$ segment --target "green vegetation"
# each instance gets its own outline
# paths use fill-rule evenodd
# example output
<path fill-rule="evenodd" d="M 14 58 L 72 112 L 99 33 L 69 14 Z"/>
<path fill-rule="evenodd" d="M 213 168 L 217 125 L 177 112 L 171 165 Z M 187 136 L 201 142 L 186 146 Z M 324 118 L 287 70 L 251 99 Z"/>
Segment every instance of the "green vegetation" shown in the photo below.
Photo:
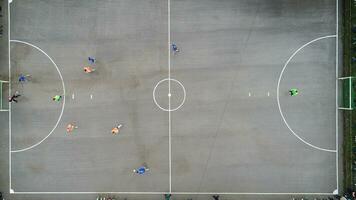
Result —
<path fill-rule="evenodd" d="M 356 5 L 353 0 L 343 0 L 343 27 L 342 31 L 343 49 L 343 72 L 342 76 L 356 76 L 356 62 L 352 62 L 352 57 L 355 56 L 356 58 L 356 45 L 351 44 L 356 42 L 356 31 L 352 28 L 356 29 Z M 353 154 L 353 147 L 356 147 L 355 137 L 356 135 L 356 123 L 353 123 L 356 118 L 356 111 L 343 111 L 344 123 L 344 142 L 343 146 L 344 172 L 344 189 L 348 188 L 355 189 L 354 185 L 356 182 L 356 175 L 353 171 L 353 161 L 355 158 L 356 152 Z M 349 93 L 349 86 L 345 86 L 348 84 L 343 84 L 343 103 L 344 105 L 348 103 Z"/>

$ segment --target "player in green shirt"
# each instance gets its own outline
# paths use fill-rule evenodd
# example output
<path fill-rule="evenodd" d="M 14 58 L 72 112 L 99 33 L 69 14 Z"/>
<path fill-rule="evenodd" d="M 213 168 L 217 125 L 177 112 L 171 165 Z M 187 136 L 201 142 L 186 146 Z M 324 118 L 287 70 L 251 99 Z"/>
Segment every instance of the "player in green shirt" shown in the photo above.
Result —
<path fill-rule="evenodd" d="M 56 96 L 53 96 L 52 100 L 57 102 L 61 100 L 62 96 L 58 95 L 54 95 Z"/>
<path fill-rule="evenodd" d="M 166 194 L 164 195 L 165 199 L 166 200 L 170 200 L 171 198 L 171 194 Z"/>
<path fill-rule="evenodd" d="M 291 88 L 293 89 L 289 89 L 291 90 L 289 91 L 291 96 L 295 96 L 298 95 L 298 89 L 294 88 Z"/>

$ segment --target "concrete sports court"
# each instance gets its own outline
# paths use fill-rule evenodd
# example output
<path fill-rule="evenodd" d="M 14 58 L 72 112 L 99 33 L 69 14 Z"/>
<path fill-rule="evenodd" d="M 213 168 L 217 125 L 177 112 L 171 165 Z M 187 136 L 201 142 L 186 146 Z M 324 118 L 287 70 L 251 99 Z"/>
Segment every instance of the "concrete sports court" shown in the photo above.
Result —
<path fill-rule="evenodd" d="M 338 166 L 338 135 L 339 119 L 337 109 L 338 45 L 337 18 L 338 2 L 334 0 L 272 0 L 100 0 L 13 0 L 6 13 L 9 18 L 9 38 L 2 42 L 1 77 L 11 83 L 3 87 L 3 94 L 21 93 L 19 101 L 8 106 L 10 111 L 0 112 L 2 154 L 2 178 L 1 189 L 11 199 L 60 199 L 66 195 L 78 199 L 95 198 L 97 194 L 134 195 L 138 199 L 156 199 L 167 193 L 172 193 L 174 199 L 186 199 L 190 195 L 197 199 L 206 199 L 207 195 L 219 193 L 231 199 L 246 199 L 256 195 L 260 198 L 284 199 L 294 195 L 330 195 L 339 191 Z M 97 70 L 90 74 L 83 73 L 83 67 L 88 65 L 87 56 L 93 56 L 98 60 L 93 67 Z M 144 163 L 150 167 L 149 173 L 140 176 L 131 171 Z M 31 74 L 31 81 L 19 85 L 17 78 L 21 74 Z M 70 134 L 66 133 L 66 125 L 73 122 L 79 127 Z M 109 130 L 119 124 L 124 124 L 119 134 L 113 136 Z M 288 91 L 292 88 L 298 88 L 299 94 L 291 98 Z M 58 94 L 65 97 L 59 102 L 53 102 L 51 97 Z M 175 42 L 180 52 L 173 52 L 169 45 Z"/>

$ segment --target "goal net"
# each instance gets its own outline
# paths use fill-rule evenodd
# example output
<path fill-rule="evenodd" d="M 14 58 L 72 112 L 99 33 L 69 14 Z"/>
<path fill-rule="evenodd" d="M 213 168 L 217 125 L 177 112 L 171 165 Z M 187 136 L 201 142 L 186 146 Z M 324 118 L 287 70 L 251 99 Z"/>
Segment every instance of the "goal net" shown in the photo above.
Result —
<path fill-rule="evenodd" d="M 4 103 L 5 101 L 8 106 L 8 99 L 7 95 L 4 95 L 4 84 L 8 84 L 8 81 L 4 81 L 0 80 L 0 111 L 7 111 L 9 110 L 8 107 L 5 107 L 5 103 Z"/>
<path fill-rule="evenodd" d="M 341 100 L 339 102 L 339 109 L 346 110 L 352 110 L 355 108 L 356 102 L 355 96 L 356 84 L 355 85 L 356 77 L 343 77 L 339 78 L 339 80 L 341 83 L 341 90 L 342 95 L 340 95 Z"/>

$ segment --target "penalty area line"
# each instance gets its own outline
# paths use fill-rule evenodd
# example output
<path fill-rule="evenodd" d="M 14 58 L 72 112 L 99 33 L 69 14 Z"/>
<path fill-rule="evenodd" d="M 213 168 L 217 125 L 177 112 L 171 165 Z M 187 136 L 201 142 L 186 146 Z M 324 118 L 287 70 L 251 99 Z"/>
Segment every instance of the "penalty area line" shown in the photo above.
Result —
<path fill-rule="evenodd" d="M 52 134 L 59 124 L 63 115 L 65 105 L 66 101 L 66 93 L 65 86 L 62 74 L 57 65 L 51 57 L 43 50 L 35 45 L 31 44 L 31 43 L 19 40 L 10 40 L 9 38 L 9 42 L 19 43 L 22 44 L 27 45 L 34 48 L 46 56 L 51 62 L 55 67 L 58 73 L 62 84 L 63 98 L 63 102 L 60 114 L 58 119 L 55 125 L 47 136 L 42 139 L 42 140 L 31 146 L 26 148 L 15 150 L 10 149 L 10 154 L 13 153 L 17 153 L 26 151 L 31 149 L 34 148 L 39 145 L 43 142 Z"/>
<path fill-rule="evenodd" d="M 332 38 L 337 38 L 337 35 L 328 35 L 326 36 L 320 37 L 312 40 L 306 43 L 300 47 L 295 51 L 294 52 L 285 63 L 280 73 L 277 84 L 276 94 L 278 109 L 281 117 L 283 121 L 286 126 L 295 137 L 308 146 L 317 150 L 334 153 L 338 153 L 337 152 L 336 146 L 335 149 L 328 149 L 319 147 L 308 142 L 301 137 L 296 133 L 294 131 L 290 126 L 287 121 L 282 111 L 281 105 L 280 102 L 280 91 L 279 93 L 280 87 L 280 83 L 283 76 L 283 74 L 289 63 L 294 57 L 299 52 L 307 46 L 313 43 L 323 39 Z"/>

